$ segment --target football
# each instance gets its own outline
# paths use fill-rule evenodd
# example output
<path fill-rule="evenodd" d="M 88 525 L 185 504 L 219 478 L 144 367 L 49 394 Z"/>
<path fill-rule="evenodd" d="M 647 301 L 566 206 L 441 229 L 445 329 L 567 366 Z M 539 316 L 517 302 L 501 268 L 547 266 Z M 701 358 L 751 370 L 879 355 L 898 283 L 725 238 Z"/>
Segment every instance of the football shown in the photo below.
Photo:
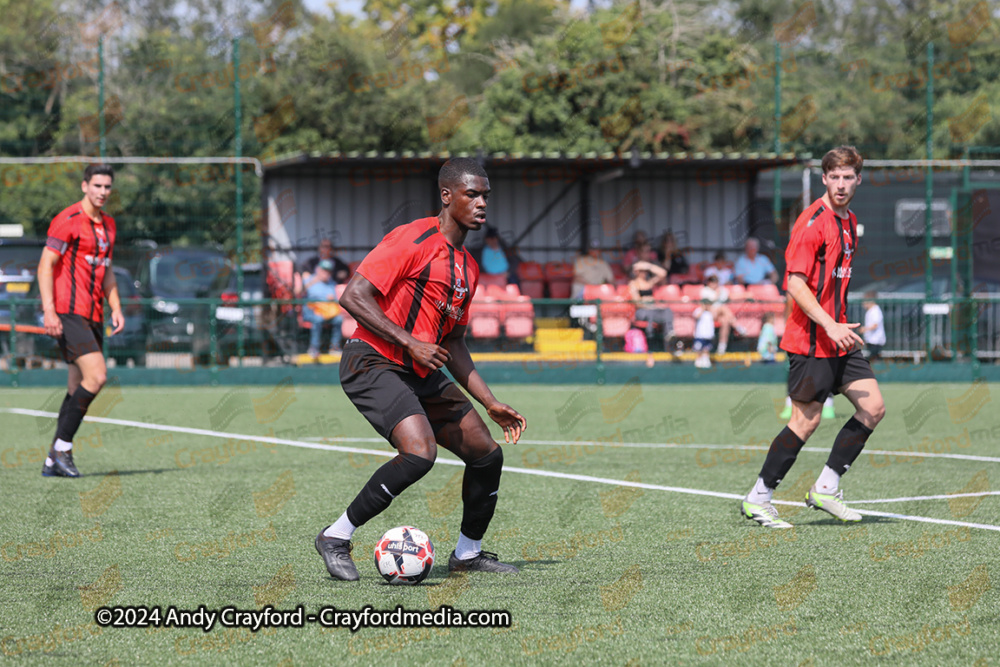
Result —
<path fill-rule="evenodd" d="M 391 529 L 385 533 L 377 543 L 374 552 L 374 558 L 376 567 L 387 583 L 395 585 L 411 585 L 419 583 L 427 577 L 433 567 L 434 553 L 432 542 L 425 533 L 414 527 L 404 526 Z"/>

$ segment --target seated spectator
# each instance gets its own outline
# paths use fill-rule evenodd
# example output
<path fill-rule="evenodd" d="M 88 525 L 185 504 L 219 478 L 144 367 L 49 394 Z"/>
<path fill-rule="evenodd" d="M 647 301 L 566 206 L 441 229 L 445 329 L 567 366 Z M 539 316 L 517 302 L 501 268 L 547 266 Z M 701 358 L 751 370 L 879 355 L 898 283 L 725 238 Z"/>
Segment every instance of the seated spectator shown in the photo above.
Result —
<path fill-rule="evenodd" d="M 734 267 L 735 281 L 744 285 L 764 284 L 769 281 L 775 284 L 778 277 L 776 269 L 768 257 L 759 253 L 759 240 L 750 236 L 745 243 L 745 253 L 739 257 Z"/>
<path fill-rule="evenodd" d="M 757 349 L 762 361 L 773 364 L 778 347 L 778 341 L 774 325 L 774 314 L 769 312 L 764 314 L 763 318 L 763 322 L 758 340 Z"/>
<path fill-rule="evenodd" d="M 736 328 L 738 332 L 742 332 L 742 328 L 737 326 L 735 315 L 726 303 L 729 296 L 727 288 L 719 286 L 718 277 L 710 276 L 706 280 L 701 292 L 701 300 L 703 308 L 708 311 L 719 326 L 719 337 L 718 354 L 724 354 L 727 349 L 728 337 L 732 328 Z"/>
<path fill-rule="evenodd" d="M 719 251 L 715 254 L 713 263 L 706 267 L 704 271 L 704 278 L 714 275 L 718 277 L 720 285 L 724 286 L 732 283 L 733 277 L 733 271 L 728 265 L 724 251 Z"/>
<path fill-rule="evenodd" d="M 334 263 L 327 258 L 319 262 L 313 275 L 304 281 L 305 297 L 313 301 L 303 307 L 302 315 L 304 320 L 311 323 L 310 340 L 308 353 L 314 360 L 318 358 L 323 324 L 329 321 L 332 325 L 330 354 L 340 351 L 342 338 L 341 323 L 343 318 L 336 297 L 336 283 L 333 278 Z"/>
<path fill-rule="evenodd" d="M 689 263 L 678 246 L 673 233 L 668 231 L 664 234 L 658 254 L 659 258 L 659 263 L 666 268 L 668 276 L 687 274 L 690 270 Z"/>
<path fill-rule="evenodd" d="M 572 287 L 572 298 L 582 298 L 585 285 L 591 285 L 614 284 L 614 274 L 609 264 L 602 257 L 602 251 L 599 240 L 591 240 L 587 253 L 579 255 L 574 262 L 574 281 Z"/>
<path fill-rule="evenodd" d="M 506 281 L 510 273 L 510 265 L 505 252 L 501 246 L 499 236 L 495 229 L 491 227 L 487 229 L 485 237 L 485 244 L 482 250 L 480 266 L 482 273 L 491 276 L 503 276 Z"/>
<path fill-rule="evenodd" d="M 627 250 L 623 253 L 622 262 L 622 266 L 627 269 L 633 265 L 637 261 L 644 258 L 639 256 L 639 251 L 642 245 L 648 245 L 648 237 L 645 231 L 640 230 L 636 230 L 633 235 L 633 239 L 632 243 Z"/>
<path fill-rule="evenodd" d="M 336 256 L 334 245 L 330 239 L 324 239 L 320 241 L 317 255 L 306 260 L 300 269 L 302 273 L 312 275 L 316 270 L 317 266 L 321 260 L 330 260 L 333 266 L 332 275 L 337 284 L 341 284 L 346 283 L 350 276 L 350 271 L 349 266 Z"/>
<path fill-rule="evenodd" d="M 666 280 L 667 274 L 665 269 L 651 262 L 639 260 L 632 265 L 633 278 L 628 285 L 631 299 L 636 306 L 635 321 L 645 321 L 645 334 L 647 345 L 647 355 L 646 366 L 652 368 L 655 362 L 652 351 L 652 342 L 656 324 L 661 325 L 665 351 L 669 346 L 669 341 L 673 334 L 673 313 L 669 307 L 657 305 L 653 298 L 653 292 L 655 287 Z"/>

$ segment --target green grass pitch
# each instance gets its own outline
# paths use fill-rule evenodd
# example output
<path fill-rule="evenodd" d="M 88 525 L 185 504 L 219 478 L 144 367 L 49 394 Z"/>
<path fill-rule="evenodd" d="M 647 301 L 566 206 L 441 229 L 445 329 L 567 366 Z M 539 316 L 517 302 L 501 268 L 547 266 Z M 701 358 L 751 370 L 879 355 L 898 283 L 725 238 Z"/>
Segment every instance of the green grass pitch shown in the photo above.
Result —
<path fill-rule="evenodd" d="M 852 502 L 852 507 L 911 517 L 869 515 L 853 526 L 801 506 L 778 505 L 796 529 L 771 532 L 740 518 L 737 499 L 712 494 L 744 495 L 757 475 L 766 447 L 781 427 L 782 386 L 643 384 L 619 386 L 493 386 L 496 395 L 526 415 L 529 425 L 520 445 L 507 446 L 498 510 L 483 546 L 522 568 L 519 576 L 446 576 L 461 517 L 461 467 L 442 463 L 453 456 L 442 451 L 436 468 L 354 536 L 361 582 L 333 582 L 312 546 L 315 535 L 342 512 L 384 456 L 254 441 L 254 436 L 380 452 L 389 451 L 335 385 L 196 388 L 107 387 L 90 415 L 162 426 L 163 431 L 105 422 L 85 421 L 76 439 L 76 461 L 85 477 L 75 480 L 41 478 L 41 458 L 54 430 L 54 419 L 2 413 L 0 537 L 0 648 L 6 660 L 43 664 L 235 664 L 482 665 L 521 664 L 998 665 L 1000 498 L 990 494 L 1000 477 L 1000 417 L 989 384 L 882 385 L 888 414 L 843 482 L 848 501 L 908 499 L 890 503 Z M 510 629 L 330 629 L 312 623 L 301 629 L 119 629 L 94 625 L 94 610 L 102 604 L 257 609 L 269 604 L 279 609 L 335 608 L 508 610 L 514 622 Z M 371 550 L 382 531 L 405 523 L 421 528 L 433 538 L 438 561 L 424 585 L 387 587 L 375 571 Z M 838 396 L 836 420 L 822 423 L 776 497 L 799 503 L 825 462 L 826 452 L 852 408 Z M 0 407 L 56 411 L 63 394 L 53 389 L 20 389 L 0 393 Z M 232 437 L 193 434 L 183 429 L 209 429 Z M 611 485 L 609 478 L 651 487 Z"/>

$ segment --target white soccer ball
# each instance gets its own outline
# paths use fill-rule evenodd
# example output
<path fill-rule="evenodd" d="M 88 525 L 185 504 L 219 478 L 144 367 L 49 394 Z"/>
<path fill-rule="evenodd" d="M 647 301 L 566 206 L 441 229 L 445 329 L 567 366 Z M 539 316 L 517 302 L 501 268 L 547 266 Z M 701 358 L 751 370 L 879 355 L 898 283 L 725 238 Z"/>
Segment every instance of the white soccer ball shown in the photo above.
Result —
<path fill-rule="evenodd" d="M 403 526 L 388 530 L 377 543 L 374 552 L 374 557 L 376 568 L 389 584 L 416 584 L 424 580 L 429 574 L 432 568 L 434 559 L 434 549 L 431 541 L 425 533 L 413 527 Z"/>

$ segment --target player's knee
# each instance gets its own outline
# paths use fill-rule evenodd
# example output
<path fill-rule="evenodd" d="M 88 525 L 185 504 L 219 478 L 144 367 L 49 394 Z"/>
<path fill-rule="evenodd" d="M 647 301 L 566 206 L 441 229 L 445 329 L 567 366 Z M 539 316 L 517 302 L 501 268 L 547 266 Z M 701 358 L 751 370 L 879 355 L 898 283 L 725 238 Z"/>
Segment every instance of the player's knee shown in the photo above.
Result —
<path fill-rule="evenodd" d="M 413 482 L 417 481 L 427 474 L 433 467 L 435 459 L 433 458 L 428 459 L 418 455 L 412 454 L 402 454 L 401 458 L 407 465 L 410 470 L 410 475 Z"/>
<path fill-rule="evenodd" d="M 884 402 L 880 401 L 875 405 L 869 407 L 865 410 L 868 424 L 866 424 L 869 428 L 873 428 L 885 417 L 885 407 Z"/>
<path fill-rule="evenodd" d="M 84 384 L 90 387 L 88 390 L 95 394 L 102 389 L 106 383 L 107 379 L 106 371 L 92 373 L 90 376 L 86 378 Z"/>

